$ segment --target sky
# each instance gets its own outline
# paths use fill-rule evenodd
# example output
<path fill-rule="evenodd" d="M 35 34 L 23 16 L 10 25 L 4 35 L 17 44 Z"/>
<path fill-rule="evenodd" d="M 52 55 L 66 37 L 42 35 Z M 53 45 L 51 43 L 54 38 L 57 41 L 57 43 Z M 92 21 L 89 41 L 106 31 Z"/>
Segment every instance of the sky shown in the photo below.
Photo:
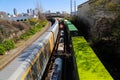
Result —
<path fill-rule="evenodd" d="M 13 14 L 13 9 L 16 8 L 18 13 L 26 13 L 27 11 L 27 9 L 35 9 L 38 3 L 41 7 L 42 7 L 44 12 L 48 11 L 49 9 L 51 12 L 55 12 L 60 11 L 60 12 L 65 11 L 69 13 L 70 13 L 70 0 L 0 0 L 0 11 L 3 11 L 8 13 Z M 80 4 L 84 3 L 85 2 L 89 0 L 76 0 L 76 7 Z M 74 2 L 74 0 L 72 1 Z M 74 7 L 74 3 L 73 4 Z M 74 8 L 73 9 L 74 11 Z"/>

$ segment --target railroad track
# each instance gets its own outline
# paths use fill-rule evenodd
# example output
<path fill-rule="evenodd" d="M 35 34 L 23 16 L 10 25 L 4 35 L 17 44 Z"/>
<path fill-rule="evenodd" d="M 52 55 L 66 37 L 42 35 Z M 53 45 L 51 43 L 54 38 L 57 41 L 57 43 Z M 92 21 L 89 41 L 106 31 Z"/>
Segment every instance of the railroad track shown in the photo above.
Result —
<path fill-rule="evenodd" d="M 6 54 L 1 57 L 0 58 L 0 70 L 1 70 L 7 65 L 14 59 L 25 49 L 29 46 L 37 39 L 45 32 L 48 30 L 51 25 L 51 22 L 48 22 L 44 28 L 39 32 L 38 32 L 26 41 L 22 42 L 22 44 L 18 47 L 14 49 L 9 51 L 10 52 L 6 52 L 8 53 Z"/>
<path fill-rule="evenodd" d="M 70 41 L 66 41 L 68 40 L 66 35 L 68 35 L 66 31 L 66 29 L 64 25 L 63 24 L 61 25 L 62 24 L 59 25 L 60 27 L 63 26 L 62 28 L 64 29 L 60 29 L 59 32 L 57 39 L 56 44 L 54 48 L 53 52 L 50 58 L 47 66 L 43 77 L 42 80 L 51 80 L 49 79 L 54 80 L 53 77 L 49 76 L 51 75 L 54 76 L 52 74 L 53 70 L 52 70 L 55 63 L 54 63 L 56 59 L 57 58 L 61 58 L 62 60 L 62 71 L 60 75 L 59 80 L 74 80 L 73 71 L 74 66 L 73 65 L 73 60 L 72 53 L 68 50 L 71 49 L 69 44 L 69 47 L 68 45 Z M 63 44 L 64 42 L 64 47 L 62 49 L 60 48 L 59 47 L 60 41 L 61 43 L 61 38 L 63 38 L 64 39 Z M 61 34 L 61 31 L 64 31 L 64 35 Z M 63 49 L 63 52 L 62 50 Z"/>

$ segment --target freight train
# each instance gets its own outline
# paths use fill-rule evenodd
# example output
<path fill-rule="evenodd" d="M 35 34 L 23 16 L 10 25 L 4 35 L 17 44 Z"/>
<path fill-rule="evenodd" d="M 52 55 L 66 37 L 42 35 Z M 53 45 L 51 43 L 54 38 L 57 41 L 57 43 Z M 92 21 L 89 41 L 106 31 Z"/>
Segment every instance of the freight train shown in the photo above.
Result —
<path fill-rule="evenodd" d="M 62 72 L 63 68 L 62 70 L 63 64 L 63 57 L 60 55 L 64 55 L 64 31 L 63 27 L 60 27 L 61 24 L 60 23 L 61 20 L 59 20 L 59 32 L 56 46 L 55 53 L 54 51 L 52 57 L 51 55 L 51 60 L 50 60 L 47 72 L 47 75 L 46 75 L 44 80 L 62 80 L 62 74 L 63 70 Z"/>
<path fill-rule="evenodd" d="M 70 80 L 114 80 L 110 74 L 104 66 L 100 60 L 92 49 L 89 45 L 84 37 L 84 36 L 81 35 L 78 30 L 70 21 L 66 20 L 64 20 L 64 23 L 66 26 L 68 38 L 68 41 L 70 41 L 69 44 L 72 44 L 71 48 L 71 52 L 73 52 L 73 57 L 72 55 L 73 59 L 74 72 L 73 74 L 74 78 Z"/>
<path fill-rule="evenodd" d="M 57 37 L 59 29 L 59 24 L 57 20 L 58 19 L 55 19 L 55 23 L 49 28 L 47 32 L 46 32 L 32 44 L 26 49 L 17 57 L 9 64 L 3 69 L 0 72 L 0 80 L 41 80 L 47 64 L 53 50 Z"/>

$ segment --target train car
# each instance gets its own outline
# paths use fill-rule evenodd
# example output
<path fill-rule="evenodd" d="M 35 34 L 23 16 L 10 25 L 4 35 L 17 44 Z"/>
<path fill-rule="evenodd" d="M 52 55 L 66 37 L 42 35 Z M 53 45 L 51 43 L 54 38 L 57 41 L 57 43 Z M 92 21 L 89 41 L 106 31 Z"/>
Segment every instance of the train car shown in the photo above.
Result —
<path fill-rule="evenodd" d="M 66 26 L 67 30 L 67 33 L 71 36 L 79 36 L 79 34 L 78 30 L 70 21 L 66 20 L 65 19 L 64 23 L 67 27 Z"/>
<path fill-rule="evenodd" d="M 102 63 L 92 49 L 87 42 L 84 37 L 79 35 L 78 32 L 77 28 L 70 22 L 67 20 L 64 21 L 64 22 L 67 28 L 67 33 L 69 37 L 69 40 L 71 40 L 70 44 L 71 42 L 73 49 L 72 53 L 73 51 L 74 53 L 72 54 L 74 54 L 73 59 L 74 65 L 73 63 L 74 67 L 74 74 L 75 78 L 73 79 L 78 80 L 113 80 L 112 76 L 110 74 L 106 69 Z"/>
<path fill-rule="evenodd" d="M 83 36 L 78 36 L 80 37 L 72 37 L 72 42 L 75 56 L 74 56 L 76 64 L 76 70 L 78 70 L 76 75 L 76 79 L 74 80 L 114 80 L 110 74 L 102 63 L 99 58 L 95 53 L 91 47 L 89 45 Z"/>
<path fill-rule="evenodd" d="M 52 68 L 50 79 L 51 80 L 61 80 L 62 67 L 62 59 L 60 58 L 56 58 Z"/>
<path fill-rule="evenodd" d="M 8 65 L 3 69 L 0 72 L 0 80 L 41 80 L 42 77 L 44 72 L 49 59 L 51 55 L 51 53 L 54 47 L 54 42 L 56 41 L 56 37 L 58 32 L 57 31 L 59 30 L 57 30 L 58 25 L 57 20 L 53 27 L 51 28 L 53 29 L 50 29 L 46 32 L 39 38 L 30 46 L 26 49 L 17 57 Z"/>
<path fill-rule="evenodd" d="M 58 45 L 58 49 L 57 50 L 58 54 L 61 53 L 65 52 L 64 51 L 64 43 L 59 43 Z"/>
<path fill-rule="evenodd" d="M 52 25 L 48 31 L 52 32 L 54 37 L 54 45 L 56 42 L 57 37 L 59 30 L 59 25 L 57 20 L 55 20 L 55 24 L 53 26 Z M 55 26 L 57 27 L 54 27 Z"/>

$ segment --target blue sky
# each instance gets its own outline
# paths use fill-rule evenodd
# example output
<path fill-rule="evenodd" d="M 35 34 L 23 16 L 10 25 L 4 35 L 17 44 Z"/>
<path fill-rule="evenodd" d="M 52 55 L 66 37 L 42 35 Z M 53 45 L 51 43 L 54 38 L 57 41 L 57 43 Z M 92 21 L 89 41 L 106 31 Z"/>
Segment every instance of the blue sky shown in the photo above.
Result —
<path fill-rule="evenodd" d="M 26 12 L 26 10 L 32 8 L 30 9 L 34 9 L 35 8 L 37 3 L 39 3 L 39 5 L 41 5 L 44 11 L 46 11 L 50 10 L 52 12 L 61 11 L 59 12 L 66 11 L 69 13 L 70 11 L 70 0 L 0 0 L 0 11 L 4 11 L 7 12 L 11 14 L 13 14 L 13 8 L 16 8 L 18 13 Z M 82 4 L 83 3 L 89 0 L 76 0 L 76 5 Z"/>

